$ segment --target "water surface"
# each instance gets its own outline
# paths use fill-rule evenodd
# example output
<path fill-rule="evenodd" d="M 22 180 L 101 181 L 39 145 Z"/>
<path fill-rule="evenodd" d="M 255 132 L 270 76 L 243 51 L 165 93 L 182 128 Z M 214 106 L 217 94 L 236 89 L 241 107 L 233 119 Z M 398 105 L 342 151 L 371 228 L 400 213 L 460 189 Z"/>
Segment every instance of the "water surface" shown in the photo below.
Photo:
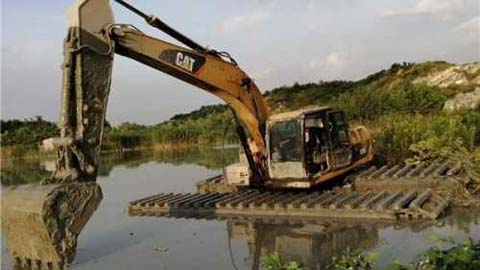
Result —
<path fill-rule="evenodd" d="M 121 155 L 110 155 L 102 158 L 101 176 L 97 179 L 105 195 L 102 203 L 80 235 L 76 259 L 71 270 L 113 269 L 259 269 L 261 256 L 277 251 L 286 259 L 302 261 L 310 269 L 322 269 L 328 265 L 332 256 L 338 256 L 348 248 L 381 253 L 379 264 L 383 266 L 396 258 L 405 263 L 415 259 L 418 253 L 434 245 L 429 239 L 434 235 L 438 237 L 452 237 L 459 242 L 469 238 L 480 240 L 479 211 L 459 209 L 440 220 L 433 222 L 387 223 L 376 221 L 362 221 L 323 219 L 310 220 L 254 219 L 205 220 L 128 216 L 127 211 L 128 202 L 150 195 L 163 192 L 196 192 L 195 183 L 199 180 L 219 174 L 224 164 L 235 161 L 236 149 L 226 151 L 209 149 L 208 151 L 196 150 L 155 153 L 128 153 Z M 49 174 L 39 172 L 38 167 L 52 168 L 51 161 L 31 161 L 14 162 L 2 170 L 2 184 L 7 185 L 17 181 L 23 183 L 33 181 L 41 175 Z M 2 249 L 2 269 L 8 269 L 10 261 L 7 251 Z"/>

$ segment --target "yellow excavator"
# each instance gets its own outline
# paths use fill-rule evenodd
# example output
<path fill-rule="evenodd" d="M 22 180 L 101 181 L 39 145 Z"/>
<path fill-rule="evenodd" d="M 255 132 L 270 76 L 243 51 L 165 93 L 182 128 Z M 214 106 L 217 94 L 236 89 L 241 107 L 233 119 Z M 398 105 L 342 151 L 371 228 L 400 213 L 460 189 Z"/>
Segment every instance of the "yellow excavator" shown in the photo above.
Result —
<path fill-rule="evenodd" d="M 115 23 L 109 0 L 77 0 L 68 13 L 69 28 L 64 44 L 64 54 L 60 137 L 53 140 L 57 155 L 57 168 L 53 175 L 39 184 L 4 188 L 2 196 L 2 230 L 9 250 L 18 268 L 62 269 L 73 260 L 78 235 L 102 199 L 101 189 L 96 183 L 105 117 L 109 95 L 114 54 L 122 55 L 193 85 L 224 100 L 232 110 L 237 126 L 236 130 L 241 144 L 240 163 L 229 165 L 225 170 L 224 180 L 234 185 L 267 188 L 285 188 L 308 189 L 359 168 L 374 159 L 369 132 L 363 127 L 349 128 L 342 111 L 326 107 L 311 108 L 270 116 L 267 105 L 252 78 L 239 68 L 236 61 L 226 52 L 205 48 L 169 26 L 158 18 L 144 13 L 122 0 L 114 1 L 145 19 L 148 24 L 162 31 L 186 46 L 181 47 L 147 35 L 131 25 Z"/>

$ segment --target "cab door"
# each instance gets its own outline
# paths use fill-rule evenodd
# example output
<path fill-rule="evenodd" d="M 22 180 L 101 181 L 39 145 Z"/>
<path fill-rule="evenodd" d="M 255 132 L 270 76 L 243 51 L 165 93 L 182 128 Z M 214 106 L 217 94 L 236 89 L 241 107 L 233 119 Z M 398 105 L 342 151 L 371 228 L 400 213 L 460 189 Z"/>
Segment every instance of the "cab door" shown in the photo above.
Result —
<path fill-rule="evenodd" d="M 345 121 L 345 117 L 343 111 L 331 111 L 327 113 L 328 126 L 328 130 L 330 149 L 328 155 L 328 162 L 330 169 L 335 169 L 347 166 L 351 164 L 352 160 L 352 149 L 350 141 L 347 122 Z"/>
<path fill-rule="evenodd" d="M 269 151 L 269 155 L 268 159 L 269 165 L 269 174 L 272 179 L 301 179 L 306 178 L 306 175 L 303 160 L 304 153 L 303 136 L 303 121 L 295 119 L 291 120 L 281 121 L 270 123 L 267 133 L 267 144 Z"/>

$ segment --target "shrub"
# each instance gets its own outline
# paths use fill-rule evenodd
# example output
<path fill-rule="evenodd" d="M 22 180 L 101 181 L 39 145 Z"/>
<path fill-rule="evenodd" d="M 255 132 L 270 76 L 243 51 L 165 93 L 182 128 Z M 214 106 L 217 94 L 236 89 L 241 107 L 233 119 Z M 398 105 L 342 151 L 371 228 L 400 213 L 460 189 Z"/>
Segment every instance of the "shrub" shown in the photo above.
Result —
<path fill-rule="evenodd" d="M 377 255 L 374 253 L 367 255 L 363 255 L 360 251 L 354 252 L 347 248 L 347 249 L 339 258 L 333 257 L 332 260 L 333 269 L 338 270 L 372 270 L 376 260 Z"/>
<path fill-rule="evenodd" d="M 424 252 L 415 263 L 407 264 L 402 264 L 398 262 L 395 262 L 390 265 L 389 269 L 394 270 L 435 270 L 439 269 L 448 270 L 473 270 L 480 269 L 480 242 L 475 243 L 471 240 L 464 241 L 466 242 L 455 244 L 451 249 L 443 249 L 441 245 L 438 245 Z"/>
<path fill-rule="evenodd" d="M 425 84 L 414 84 L 407 82 L 397 85 L 390 89 L 386 89 L 370 85 L 358 88 L 354 91 L 340 95 L 332 101 L 334 107 L 342 108 L 351 119 L 362 120 L 374 120 L 386 114 L 396 113 L 403 114 L 415 114 L 420 113 L 422 114 L 441 111 L 444 103 L 453 94 L 448 90 L 429 86 Z"/>
<path fill-rule="evenodd" d="M 389 162 L 396 163 L 401 162 L 407 158 L 412 158 L 409 162 L 418 163 L 427 160 L 446 157 L 446 154 L 451 152 L 456 149 L 464 148 L 471 153 L 479 146 L 477 138 L 480 127 L 480 121 L 473 120 L 480 116 L 480 112 L 469 112 L 460 112 L 452 114 L 442 113 L 431 115 L 403 115 L 393 114 L 382 117 L 371 126 L 374 132 L 375 144 L 375 148 L 378 154 L 383 157 L 388 158 Z"/>
<path fill-rule="evenodd" d="M 261 257 L 262 269 L 269 270 L 302 270 L 303 268 L 300 262 L 292 261 L 287 262 L 283 262 L 278 252 L 274 252 L 269 255 Z"/>
<path fill-rule="evenodd" d="M 445 250 L 440 243 L 440 242 L 434 247 L 427 250 L 420 255 L 418 260 L 412 263 L 407 264 L 403 264 L 397 261 L 392 262 L 388 267 L 389 270 L 435 270 L 439 269 L 448 270 L 473 270 L 480 269 L 480 242 L 475 243 L 471 240 L 468 240 L 462 243 L 454 243 L 451 241 L 447 241 L 454 246 Z M 333 258 L 332 270 L 369 270 L 374 269 L 374 259 L 370 259 L 371 255 L 362 255 L 359 253 L 352 253 L 348 251 L 339 259 Z M 445 242 L 448 240 L 439 240 Z M 376 253 L 372 256 L 376 257 Z"/>
<path fill-rule="evenodd" d="M 44 139 L 52 137 L 57 136 L 59 131 L 57 127 L 54 123 L 46 121 L 41 116 L 37 116 L 34 118 L 22 120 L 11 120 L 1 121 L 1 142 L 2 146 L 22 145 L 23 146 L 36 146 Z"/>

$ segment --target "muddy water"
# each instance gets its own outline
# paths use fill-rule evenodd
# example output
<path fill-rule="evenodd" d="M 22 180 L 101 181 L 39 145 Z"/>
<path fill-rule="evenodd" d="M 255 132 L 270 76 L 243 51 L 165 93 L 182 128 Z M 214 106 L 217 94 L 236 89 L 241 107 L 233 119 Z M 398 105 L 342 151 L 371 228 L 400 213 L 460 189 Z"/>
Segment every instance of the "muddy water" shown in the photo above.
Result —
<path fill-rule="evenodd" d="M 330 263 L 331 256 L 339 255 L 348 248 L 381 253 L 379 264 L 383 266 L 395 259 L 405 262 L 412 260 L 420 252 L 433 245 L 431 241 L 432 235 L 439 237 L 452 237 L 459 242 L 470 237 L 480 241 L 480 212 L 460 209 L 436 222 L 410 223 L 385 223 L 369 221 L 327 220 L 194 220 L 148 217 L 128 217 L 126 210 L 128 202 L 152 194 L 163 192 L 195 192 L 195 181 L 220 173 L 223 164 L 232 160 L 235 152 L 223 152 L 210 150 L 206 152 L 200 151 L 156 154 L 134 153 L 121 156 L 109 156 L 104 158 L 102 171 L 98 181 L 104 191 L 104 200 L 80 236 L 76 259 L 71 269 L 208 269 L 259 269 L 259 257 L 277 250 L 284 258 L 302 261 L 310 269 L 321 269 Z M 16 179 L 21 182 L 33 181 L 28 177 L 38 177 L 37 162 L 13 164 L 2 177 L 2 184 L 10 184 Z M 2 249 L 2 269 L 9 269 L 10 259 L 6 250 Z M 50 163 L 42 161 L 41 167 L 48 167 Z"/>

